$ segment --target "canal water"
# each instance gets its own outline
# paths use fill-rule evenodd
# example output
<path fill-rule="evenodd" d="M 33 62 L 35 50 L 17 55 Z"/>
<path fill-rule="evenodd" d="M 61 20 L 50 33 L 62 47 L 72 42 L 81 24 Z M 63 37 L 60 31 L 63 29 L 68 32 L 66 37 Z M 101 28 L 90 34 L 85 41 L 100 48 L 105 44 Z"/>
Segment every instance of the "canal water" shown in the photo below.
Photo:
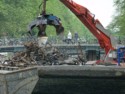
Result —
<path fill-rule="evenodd" d="M 40 78 L 37 84 L 32 93 L 33 94 L 125 94 L 125 79 L 107 78 L 109 79 L 105 78 L 77 78 L 63 77 L 57 78 L 59 77 L 56 77 L 52 78 Z"/>

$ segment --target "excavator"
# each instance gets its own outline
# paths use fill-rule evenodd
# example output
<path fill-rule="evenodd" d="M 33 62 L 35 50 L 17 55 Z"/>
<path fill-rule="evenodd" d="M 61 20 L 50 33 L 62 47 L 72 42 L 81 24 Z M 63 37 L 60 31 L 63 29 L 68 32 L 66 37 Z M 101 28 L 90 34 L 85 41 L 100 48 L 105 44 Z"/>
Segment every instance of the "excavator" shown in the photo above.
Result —
<path fill-rule="evenodd" d="M 113 36 L 106 30 L 98 19 L 95 19 L 95 15 L 90 12 L 87 8 L 83 6 L 78 4 L 72 0 L 58 0 L 61 2 L 69 9 L 73 12 L 78 19 L 86 26 L 93 35 L 97 38 L 98 42 L 99 43 L 101 48 L 104 49 L 105 53 L 105 58 L 110 54 L 108 53 L 112 53 L 111 52 L 116 50 L 116 41 L 113 40 L 115 40 Z M 45 11 L 45 7 L 46 3 L 47 0 L 43 0 L 44 5 L 43 8 L 42 15 L 41 13 L 40 18 L 38 17 L 39 18 L 30 25 L 29 26 L 29 31 L 31 31 L 31 30 L 34 26 L 38 26 L 39 30 L 40 30 L 38 34 L 38 36 L 42 36 L 46 35 L 45 32 L 46 25 L 53 25 L 56 29 L 56 31 L 57 35 L 58 35 L 64 31 L 64 28 L 61 23 L 60 18 L 57 17 L 52 15 L 47 15 Z M 48 18 L 52 18 L 51 20 Z M 46 22 L 47 19 L 47 24 Z M 39 24 L 36 24 L 37 23 Z"/>
<path fill-rule="evenodd" d="M 90 12 L 87 8 L 76 3 L 72 0 L 60 0 L 60 2 L 61 2 L 73 12 L 76 16 L 89 30 L 93 35 L 97 38 L 101 48 L 103 48 L 105 51 L 105 57 L 103 61 L 104 62 L 105 62 L 106 58 L 110 56 L 108 55 L 111 55 L 111 58 L 115 58 L 116 60 L 117 65 L 120 66 L 122 61 L 125 62 L 125 47 L 117 47 L 116 43 L 116 39 L 105 29 L 98 19 L 95 19 L 95 15 Z M 111 62 L 109 59 L 109 62 L 113 63 L 113 59 Z M 103 62 L 101 61 L 97 61 L 97 63 Z"/>

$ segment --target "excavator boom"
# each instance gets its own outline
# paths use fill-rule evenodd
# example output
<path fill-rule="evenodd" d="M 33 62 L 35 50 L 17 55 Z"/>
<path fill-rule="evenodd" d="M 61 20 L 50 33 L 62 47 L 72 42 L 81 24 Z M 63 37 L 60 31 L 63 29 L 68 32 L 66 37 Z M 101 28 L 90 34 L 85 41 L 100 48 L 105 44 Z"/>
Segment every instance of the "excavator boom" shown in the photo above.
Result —
<path fill-rule="evenodd" d="M 99 44 L 100 44 L 101 48 L 105 49 L 106 56 L 108 54 L 110 50 L 114 50 L 114 46 L 113 48 L 110 36 L 106 30 L 100 22 L 100 21 L 94 18 L 96 16 L 92 14 L 88 9 L 83 6 L 80 5 L 76 3 L 72 0 L 60 0 L 63 4 L 71 10 L 77 17 L 89 30 L 98 40 Z"/>

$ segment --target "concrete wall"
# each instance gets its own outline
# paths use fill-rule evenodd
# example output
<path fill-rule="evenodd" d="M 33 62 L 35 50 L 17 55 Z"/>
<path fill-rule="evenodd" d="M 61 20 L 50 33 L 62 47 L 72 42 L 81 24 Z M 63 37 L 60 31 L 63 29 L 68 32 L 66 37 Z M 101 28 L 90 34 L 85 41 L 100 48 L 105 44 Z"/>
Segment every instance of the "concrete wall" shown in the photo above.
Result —
<path fill-rule="evenodd" d="M 35 86 L 38 80 L 38 77 L 37 68 L 29 68 L 27 69 L 15 71 L 2 71 L 0 74 L 0 94 L 31 94 L 33 89 L 34 89 Z"/>

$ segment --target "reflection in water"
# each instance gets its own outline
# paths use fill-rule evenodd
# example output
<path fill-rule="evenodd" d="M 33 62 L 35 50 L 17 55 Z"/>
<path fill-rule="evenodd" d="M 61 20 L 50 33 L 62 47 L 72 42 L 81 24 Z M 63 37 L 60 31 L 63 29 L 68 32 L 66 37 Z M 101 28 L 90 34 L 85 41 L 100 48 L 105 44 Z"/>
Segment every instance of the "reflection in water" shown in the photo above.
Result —
<path fill-rule="evenodd" d="M 40 78 L 40 79 L 32 94 L 125 94 L 125 80 L 123 79 L 119 79 L 111 78 L 113 79 L 97 78 L 99 79 L 95 78 Z"/>

